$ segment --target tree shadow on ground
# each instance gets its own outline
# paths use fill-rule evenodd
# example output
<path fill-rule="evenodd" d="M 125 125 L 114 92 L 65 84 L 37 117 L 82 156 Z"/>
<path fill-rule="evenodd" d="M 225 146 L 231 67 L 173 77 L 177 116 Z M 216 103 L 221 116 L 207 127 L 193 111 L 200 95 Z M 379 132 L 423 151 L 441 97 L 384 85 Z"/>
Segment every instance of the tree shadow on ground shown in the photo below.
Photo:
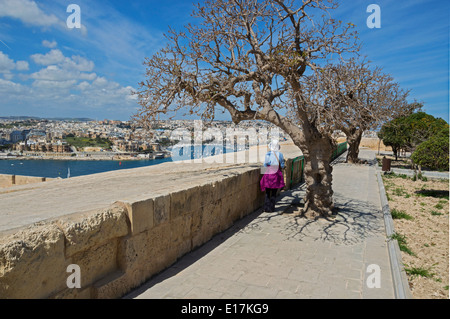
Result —
<path fill-rule="evenodd" d="M 367 202 L 346 198 L 342 196 L 335 195 L 335 204 L 337 209 L 334 218 L 312 220 L 286 213 L 287 208 L 294 206 L 298 208 L 302 207 L 299 194 L 299 188 L 294 192 L 287 192 L 279 197 L 276 211 L 272 213 L 267 213 L 259 209 L 237 221 L 228 229 L 214 236 L 207 242 L 178 259 L 176 263 L 167 268 L 127 294 L 122 298 L 127 299 L 136 297 L 148 289 L 176 275 L 197 262 L 221 245 L 238 235 L 264 231 L 277 232 L 282 235 L 282 241 L 298 241 L 307 243 L 314 241 L 328 242 L 341 245 L 351 245 L 361 243 L 367 238 L 384 232 L 384 223 L 381 211 L 374 206 Z"/>
<path fill-rule="evenodd" d="M 281 233 L 285 235 L 285 240 L 300 240 L 332 242 L 338 244 L 354 244 L 362 242 L 368 237 L 385 233 L 384 219 L 380 208 L 369 202 L 343 196 L 336 193 L 334 195 L 334 208 L 332 218 L 309 219 L 299 214 L 303 207 L 303 198 L 306 191 L 306 184 L 297 185 L 294 190 L 284 192 L 278 199 L 276 212 L 270 213 L 261 212 L 252 221 L 247 223 L 241 230 L 241 232 L 256 229 L 262 230 L 262 223 L 274 221 L 277 218 L 283 218 L 283 226 L 279 229 Z M 347 164 L 345 161 L 345 156 L 341 156 L 333 161 L 332 165 L 364 165 L 375 166 L 377 164 L 375 159 L 367 159 L 364 164 Z"/>
<path fill-rule="evenodd" d="M 419 190 L 415 192 L 417 195 L 421 196 L 426 197 L 443 198 L 448 200 L 449 198 L 449 191 L 445 190 L 440 190 L 426 189 L 422 189 L 424 190 Z"/>
<path fill-rule="evenodd" d="M 278 227 L 281 234 L 285 235 L 285 240 L 312 241 L 316 241 L 331 242 L 335 244 L 356 244 L 362 242 L 367 238 L 384 232 L 384 221 L 381 210 L 376 206 L 368 202 L 336 195 L 334 196 L 335 208 L 332 217 L 328 218 L 309 219 L 298 213 L 304 206 L 298 198 L 288 205 L 280 204 L 277 210 L 273 213 L 268 213 L 262 212 L 251 221 L 246 224 L 240 231 L 263 230 L 263 223 L 272 222 L 277 218 Z"/>
<path fill-rule="evenodd" d="M 276 212 L 270 213 L 264 212 L 261 208 L 238 220 L 228 229 L 215 235 L 208 241 L 180 258 L 172 265 L 150 279 L 123 298 L 127 299 L 135 297 L 146 290 L 162 282 L 175 276 L 200 260 L 221 245 L 232 239 L 237 235 L 255 232 L 277 232 L 282 235 L 282 241 L 302 241 L 306 243 L 314 241 L 328 242 L 343 245 L 351 245 L 364 242 L 366 238 L 384 233 L 384 220 L 381 210 L 371 203 L 342 196 L 335 194 L 335 213 L 332 219 L 324 219 L 310 220 L 303 217 L 288 213 L 291 208 L 302 208 L 302 200 L 305 190 L 305 184 L 299 184 L 296 188 L 283 192 L 277 199 Z M 333 164 L 339 164 L 344 163 L 346 159 L 341 156 Z"/>
<path fill-rule="evenodd" d="M 330 218 L 321 218 L 313 220 L 300 216 L 292 216 L 290 220 L 286 224 L 284 232 L 287 240 L 307 240 L 330 242 L 337 244 L 354 244 L 362 242 L 369 237 L 384 231 L 384 224 L 381 212 L 377 207 L 366 202 L 342 197 L 337 197 L 335 200 L 335 210 L 334 215 Z"/>

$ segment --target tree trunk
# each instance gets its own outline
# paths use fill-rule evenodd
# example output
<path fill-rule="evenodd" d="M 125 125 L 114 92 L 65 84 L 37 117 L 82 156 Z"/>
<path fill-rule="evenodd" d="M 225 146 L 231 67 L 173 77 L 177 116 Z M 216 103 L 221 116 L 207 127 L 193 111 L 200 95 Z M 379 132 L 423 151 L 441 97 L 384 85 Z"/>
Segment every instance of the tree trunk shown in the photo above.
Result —
<path fill-rule="evenodd" d="M 393 152 L 395 157 L 395 161 L 398 161 L 398 148 L 396 146 L 392 146 Z"/>
<path fill-rule="evenodd" d="M 359 148 L 362 136 L 362 131 L 358 130 L 352 134 L 347 136 L 347 141 L 349 145 L 347 156 L 347 163 L 358 163 L 359 161 L 358 157 L 359 155 Z"/>
<path fill-rule="evenodd" d="M 333 203 L 332 174 L 331 159 L 333 147 L 333 142 L 331 136 L 321 134 L 317 128 L 309 123 L 306 113 L 302 113 L 304 116 L 301 127 L 280 116 L 272 110 L 265 114 L 260 112 L 254 116 L 272 123 L 284 130 L 292 139 L 295 145 L 302 151 L 305 161 L 304 173 L 307 188 L 305 198 L 305 204 L 302 213 L 303 217 L 315 219 L 321 217 L 327 218 L 331 216 L 334 207 Z M 233 117 L 238 122 L 243 119 Z"/>
<path fill-rule="evenodd" d="M 305 203 L 301 215 L 307 218 L 313 219 L 330 217 L 334 208 L 333 201 L 331 157 L 332 156 L 333 144 L 331 137 L 326 135 L 322 135 L 317 129 L 306 121 L 303 122 L 303 129 L 286 121 L 282 123 L 281 128 L 290 135 L 295 145 L 300 148 L 305 159 L 304 173 L 306 185 L 306 193 L 304 199 Z M 274 119 L 271 123 L 278 124 Z"/>
<path fill-rule="evenodd" d="M 332 151 L 332 145 L 330 140 L 326 138 L 322 138 L 315 140 L 310 140 L 307 150 L 304 154 L 305 160 L 305 166 L 304 171 L 306 184 L 307 186 L 305 198 L 305 205 L 302 213 L 306 218 L 315 219 L 321 217 L 327 218 L 331 216 L 334 206 L 333 201 L 332 178 L 332 168 L 330 164 Z"/>

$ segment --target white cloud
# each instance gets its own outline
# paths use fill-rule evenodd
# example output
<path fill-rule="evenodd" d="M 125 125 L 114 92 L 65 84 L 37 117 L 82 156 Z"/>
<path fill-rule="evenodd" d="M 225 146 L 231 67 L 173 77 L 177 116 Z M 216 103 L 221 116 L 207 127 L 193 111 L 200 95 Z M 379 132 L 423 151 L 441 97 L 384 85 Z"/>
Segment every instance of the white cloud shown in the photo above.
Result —
<path fill-rule="evenodd" d="M 78 81 L 91 81 L 96 79 L 97 75 L 94 73 L 87 73 L 81 72 L 75 69 L 70 69 L 55 65 L 50 65 L 45 68 L 31 74 L 29 77 L 39 83 L 33 83 L 33 85 L 41 86 L 40 82 L 54 82 L 54 86 L 59 86 L 59 82 L 63 82 L 67 83 L 71 82 L 75 87 Z M 65 88 L 65 84 L 61 86 Z"/>
<path fill-rule="evenodd" d="M 10 17 L 15 18 L 20 20 L 24 23 L 29 25 L 38 26 L 50 26 L 58 24 L 61 24 L 61 21 L 55 15 L 51 15 L 47 14 L 41 10 L 38 6 L 35 1 L 25 0 L 0 0 L 0 17 Z"/>
<path fill-rule="evenodd" d="M 32 85 L 37 88 L 44 89 L 50 89 L 54 91 L 61 90 L 61 89 L 66 90 L 70 89 L 71 88 L 75 85 L 77 81 L 75 80 L 65 80 L 59 81 L 42 79 L 40 80 L 34 81 Z"/>
<path fill-rule="evenodd" d="M 45 68 L 40 70 L 37 72 L 30 74 L 30 78 L 37 80 L 56 81 L 64 81 L 68 79 L 71 75 L 67 74 L 64 70 L 55 65 L 50 65 Z"/>
<path fill-rule="evenodd" d="M 46 65 L 52 65 L 57 64 L 63 62 L 65 58 L 61 51 L 57 49 L 52 50 L 46 54 L 37 54 L 31 55 L 31 59 L 35 62 L 39 64 Z"/>
<path fill-rule="evenodd" d="M 29 65 L 27 61 L 17 61 L 16 64 L 16 69 L 20 71 L 24 71 L 29 69 Z"/>
<path fill-rule="evenodd" d="M 27 61 L 19 61 L 15 62 L 11 59 L 5 54 L 1 51 L 0 52 L 0 73 L 9 73 L 10 71 L 15 69 L 20 71 L 27 70 L 28 70 L 29 66 Z"/>
<path fill-rule="evenodd" d="M 15 64 L 13 60 L 8 57 L 8 55 L 4 54 L 1 50 L 0 53 L 0 72 L 8 72 L 13 69 L 15 68 Z"/>
<path fill-rule="evenodd" d="M 3 73 L 3 78 L 6 80 L 12 80 L 14 76 L 12 73 Z"/>
<path fill-rule="evenodd" d="M 78 71 L 85 72 L 89 72 L 93 70 L 94 68 L 94 63 L 91 61 L 79 56 L 73 56 L 69 59 L 70 58 L 65 58 L 63 64 L 64 68 L 68 69 L 72 69 L 72 68 Z"/>
<path fill-rule="evenodd" d="M 27 91 L 26 87 L 20 84 L 7 80 L 1 79 L 0 77 L 0 95 L 1 97 L 8 96 L 25 93 Z"/>
<path fill-rule="evenodd" d="M 94 71 L 95 64 L 90 60 L 78 55 L 67 57 L 58 49 L 53 49 L 44 54 L 32 54 L 30 60 L 43 67 L 29 74 L 19 73 L 16 80 L 12 80 L 15 74 L 9 72 L 15 69 L 28 69 L 28 63 L 24 61 L 15 62 L 6 55 L 0 51 L 0 74 L 4 74 L 2 79 L 0 76 L 0 99 L 5 106 L 0 107 L 0 111 L 5 111 L 5 108 L 14 107 L 19 107 L 23 110 L 38 110 L 56 112 L 70 112 L 74 110 L 85 117 L 101 110 L 118 114 L 132 114 L 136 105 L 135 97 L 131 95 L 132 88 L 123 86 L 102 76 L 98 76 Z M 28 79 L 32 81 L 31 85 L 25 84 Z M 25 81 L 18 83 L 19 79 Z"/>
<path fill-rule="evenodd" d="M 85 81 L 81 82 L 78 87 L 84 96 L 89 96 L 93 102 L 90 103 L 99 104 L 94 101 L 100 101 L 103 103 L 112 104 L 116 104 L 115 101 L 119 100 L 123 102 L 121 103 L 128 102 L 134 100 L 134 96 L 131 95 L 132 87 L 124 87 L 114 81 L 110 81 L 103 77 L 98 77 L 91 83 Z"/>
<path fill-rule="evenodd" d="M 38 64 L 47 66 L 29 75 L 29 78 L 34 80 L 32 87 L 61 89 L 76 88 L 79 81 L 94 81 L 97 77 L 96 73 L 91 72 L 95 66 L 93 62 L 80 56 L 66 57 L 59 49 L 53 49 L 45 54 L 35 54 L 31 56 L 31 59 Z"/>
<path fill-rule="evenodd" d="M 57 46 L 57 42 L 55 41 L 49 42 L 51 41 L 45 40 L 43 40 L 42 43 L 43 46 L 49 48 L 55 48 Z"/>
<path fill-rule="evenodd" d="M 80 73 L 79 78 L 81 80 L 85 80 L 92 81 L 96 79 L 97 78 L 97 74 L 95 73 Z"/>
<path fill-rule="evenodd" d="M 90 87 L 90 83 L 86 82 L 88 81 L 84 81 L 82 82 L 77 85 L 77 89 L 81 90 L 79 91 L 84 91 L 88 89 Z"/>
<path fill-rule="evenodd" d="M 37 3 L 33 0 L 0 0 L 0 18 L 7 17 L 19 20 L 27 26 L 38 27 L 42 27 L 43 31 L 53 27 L 70 32 L 77 29 L 81 35 L 86 36 L 87 34 L 87 28 L 83 24 L 78 28 L 69 28 L 66 20 L 67 16 L 66 9 L 68 3 L 59 3 L 54 1 L 51 3 L 46 3 L 45 6 Z M 55 48 L 57 44 L 55 41 L 50 42 L 50 41 L 45 40 L 41 43 L 46 47 L 51 48 Z M 45 12 L 50 10 L 53 12 Z"/>
<path fill-rule="evenodd" d="M 93 81 L 92 86 L 94 87 L 101 88 L 105 88 L 108 84 L 108 80 L 107 82 L 106 78 L 102 77 L 99 77 Z"/>
<path fill-rule="evenodd" d="M 62 52 L 58 49 L 53 49 L 45 54 L 37 54 L 31 55 L 31 58 L 35 63 L 48 66 L 51 65 L 60 65 L 63 69 L 70 70 L 75 70 L 83 72 L 91 72 L 94 68 L 94 64 L 93 62 L 82 57 L 73 55 L 71 58 L 65 57 Z"/>

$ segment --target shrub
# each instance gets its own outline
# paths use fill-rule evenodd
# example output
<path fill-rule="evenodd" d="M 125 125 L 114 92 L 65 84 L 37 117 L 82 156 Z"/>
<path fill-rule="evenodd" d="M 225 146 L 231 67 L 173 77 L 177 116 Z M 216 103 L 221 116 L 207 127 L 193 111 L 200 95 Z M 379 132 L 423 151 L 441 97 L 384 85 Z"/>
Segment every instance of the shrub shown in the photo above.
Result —
<path fill-rule="evenodd" d="M 386 146 L 391 146 L 393 150 L 396 160 L 397 160 L 400 149 L 405 148 L 414 148 L 421 143 L 438 134 L 438 132 L 447 127 L 448 129 L 448 123 L 444 120 L 440 118 L 436 118 L 431 115 L 421 111 L 418 111 L 407 116 L 396 118 L 384 124 L 379 131 L 378 136 Z M 448 130 L 447 132 L 447 139 L 448 137 Z"/>
<path fill-rule="evenodd" d="M 448 171 L 449 167 L 449 131 L 448 127 L 447 127 L 434 136 L 419 145 L 412 155 L 411 157 L 414 163 L 435 170 L 444 170 Z"/>

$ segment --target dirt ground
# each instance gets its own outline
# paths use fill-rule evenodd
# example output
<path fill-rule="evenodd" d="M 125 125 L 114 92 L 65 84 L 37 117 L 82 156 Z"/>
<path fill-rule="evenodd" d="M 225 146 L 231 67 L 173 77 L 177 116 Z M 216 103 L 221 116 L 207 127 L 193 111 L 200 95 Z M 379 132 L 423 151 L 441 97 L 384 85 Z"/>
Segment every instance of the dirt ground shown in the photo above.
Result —
<path fill-rule="evenodd" d="M 404 263 L 413 297 L 419 299 L 449 299 L 449 180 L 430 180 L 424 181 L 420 180 L 414 181 L 406 176 L 400 177 L 394 174 L 395 176 L 383 175 L 384 184 L 388 198 L 390 210 L 393 217 L 395 232 L 400 238 L 402 259 Z"/>
<path fill-rule="evenodd" d="M 404 156 L 400 156 L 396 162 L 395 157 L 396 156 L 390 155 L 376 155 L 377 160 L 380 167 L 382 166 L 382 158 L 385 157 L 388 159 L 391 159 L 391 168 L 396 168 L 411 169 L 413 168 L 411 164 L 411 162 L 409 158 Z"/>

